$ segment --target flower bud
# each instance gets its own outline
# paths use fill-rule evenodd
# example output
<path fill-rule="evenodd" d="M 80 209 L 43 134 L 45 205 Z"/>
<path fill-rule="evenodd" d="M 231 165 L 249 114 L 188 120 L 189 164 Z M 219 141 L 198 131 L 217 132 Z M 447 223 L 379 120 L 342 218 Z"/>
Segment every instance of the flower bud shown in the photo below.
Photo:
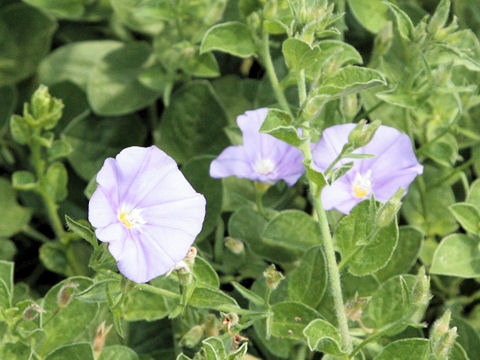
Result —
<path fill-rule="evenodd" d="M 284 279 L 284 275 L 281 272 L 277 271 L 274 264 L 272 264 L 264 271 L 263 275 L 265 276 L 266 280 L 267 287 L 271 290 L 275 290 L 283 279 Z"/>
<path fill-rule="evenodd" d="M 174 270 L 176 270 L 179 281 L 182 286 L 186 286 L 190 285 L 193 281 L 193 274 L 191 268 L 187 263 L 186 261 L 181 261 L 176 264 L 175 265 Z"/>
<path fill-rule="evenodd" d="M 236 255 L 240 255 L 244 253 L 245 249 L 244 244 L 241 240 L 230 237 L 225 238 L 225 245 L 230 251 Z"/>
<path fill-rule="evenodd" d="M 199 325 L 197 325 L 188 330 L 181 339 L 180 342 L 181 345 L 186 347 L 191 348 L 195 347 L 200 341 L 204 335 L 204 330 L 203 326 Z"/>
<path fill-rule="evenodd" d="M 427 305 L 431 298 L 430 287 L 430 278 L 426 274 L 425 267 L 422 266 L 419 270 L 412 290 L 412 303 L 419 305 Z"/>
<path fill-rule="evenodd" d="M 453 327 L 436 342 L 433 343 L 433 353 L 435 357 L 436 355 L 436 360 L 449 360 L 449 355 L 455 343 L 455 341 L 458 335 L 457 332 L 457 327 Z"/>
<path fill-rule="evenodd" d="M 434 343 L 440 340 L 449 330 L 449 326 L 451 318 L 451 311 L 447 310 L 441 317 L 434 322 L 430 331 L 430 338 Z"/>
<path fill-rule="evenodd" d="M 264 18 L 267 19 L 272 19 L 276 16 L 278 8 L 278 4 L 276 0 L 270 0 L 265 3 L 263 10 Z"/>
<path fill-rule="evenodd" d="M 246 22 L 249 28 L 254 29 L 256 29 L 260 27 L 261 23 L 260 17 L 257 12 L 253 12 L 247 17 Z"/>
<path fill-rule="evenodd" d="M 104 320 L 97 328 L 97 330 L 96 335 L 94 339 L 93 346 L 95 358 L 96 359 L 99 357 L 103 349 L 105 342 L 107 336 L 113 325 L 108 325 L 110 326 L 106 327 L 106 323 Z"/>
<path fill-rule="evenodd" d="M 33 320 L 41 313 L 45 313 L 46 311 L 38 305 L 34 303 L 26 308 L 23 313 L 23 317 L 28 320 Z"/>
<path fill-rule="evenodd" d="M 377 56 L 382 56 L 386 54 L 389 50 L 391 46 L 393 37 L 393 29 L 392 22 L 388 21 L 386 24 L 380 31 L 377 35 L 374 41 L 374 47 L 376 55 Z"/>
<path fill-rule="evenodd" d="M 61 100 L 55 98 L 51 96 L 46 86 L 40 85 L 33 95 L 31 99 L 31 104 L 30 106 L 31 114 L 37 123 L 47 130 L 55 127 L 62 115 L 62 111 L 64 106 Z"/>
<path fill-rule="evenodd" d="M 399 188 L 396 192 L 379 210 L 377 214 L 377 218 L 376 223 L 378 227 L 384 227 L 390 224 L 401 207 L 402 204 L 401 199 L 404 193 L 405 193 L 405 189 Z"/>
<path fill-rule="evenodd" d="M 376 120 L 369 124 L 368 125 L 366 120 L 361 120 L 358 124 L 350 133 L 348 139 L 348 143 L 352 145 L 354 149 L 367 145 L 371 140 L 375 134 L 376 130 L 381 124 L 381 120 Z"/>
<path fill-rule="evenodd" d="M 72 283 L 65 283 L 60 290 L 57 295 L 57 302 L 59 307 L 62 308 L 66 307 L 71 301 L 75 292 L 75 291 L 78 287 L 78 284 Z"/>
<path fill-rule="evenodd" d="M 219 322 L 217 318 L 214 314 L 211 313 L 207 315 L 207 316 L 203 326 L 204 328 L 205 333 L 206 337 L 218 336 L 219 332 Z"/>

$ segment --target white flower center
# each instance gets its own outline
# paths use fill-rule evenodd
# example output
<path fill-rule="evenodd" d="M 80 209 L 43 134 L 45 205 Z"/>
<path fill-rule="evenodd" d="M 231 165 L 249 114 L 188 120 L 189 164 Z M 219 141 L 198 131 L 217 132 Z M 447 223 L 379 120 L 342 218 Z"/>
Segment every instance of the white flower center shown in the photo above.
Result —
<path fill-rule="evenodd" d="M 275 163 L 271 160 L 267 158 L 261 159 L 263 158 L 259 158 L 255 163 L 253 167 L 255 172 L 265 175 L 267 175 L 272 172 L 275 168 Z"/>
<path fill-rule="evenodd" d="M 137 228 L 146 223 L 144 219 L 141 215 L 141 211 L 138 209 L 134 209 L 130 211 L 120 211 L 118 215 L 118 219 L 129 229 L 133 228 Z"/>
<path fill-rule="evenodd" d="M 371 194 L 372 190 L 371 174 L 371 170 L 368 170 L 365 174 L 361 174 L 358 172 L 356 173 L 355 178 L 352 184 L 352 189 L 355 197 L 359 198 L 363 198 L 368 196 Z"/>

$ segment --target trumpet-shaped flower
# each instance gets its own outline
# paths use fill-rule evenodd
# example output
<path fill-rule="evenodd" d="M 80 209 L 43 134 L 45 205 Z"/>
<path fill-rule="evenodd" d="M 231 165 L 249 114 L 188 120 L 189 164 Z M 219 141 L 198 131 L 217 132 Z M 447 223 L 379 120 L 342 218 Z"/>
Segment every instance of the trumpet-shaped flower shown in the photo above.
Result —
<path fill-rule="evenodd" d="M 255 181 L 271 184 L 279 180 L 283 180 L 290 186 L 296 182 L 305 170 L 303 163 L 303 155 L 298 149 L 268 134 L 259 133 L 259 130 L 268 113 L 268 108 L 262 108 L 252 111 L 248 111 L 244 114 L 237 117 L 237 123 L 243 134 L 243 145 L 239 146 L 229 146 L 211 163 L 210 170 L 210 175 L 215 178 L 219 178 L 231 176 L 235 176 L 239 178 L 246 178 Z"/>
<path fill-rule="evenodd" d="M 321 196 L 325 210 L 336 209 L 346 214 L 358 203 L 374 195 L 375 199 L 381 202 L 386 202 L 400 188 L 407 189 L 416 176 L 423 172 L 423 166 L 418 163 L 412 148 L 412 144 L 408 136 L 391 127 L 385 126 L 380 126 L 370 142 L 354 151 L 357 154 L 370 154 L 375 156 L 371 158 L 355 159 L 342 159 L 336 167 L 347 162 L 353 161 L 354 165 L 348 172 L 330 185 L 323 188 Z M 345 124 L 329 127 L 323 131 L 322 137 L 318 143 L 312 145 L 312 154 L 314 163 L 321 172 L 325 171 L 340 153 L 343 147 L 348 141 L 349 133 L 357 124 Z"/>
<path fill-rule="evenodd" d="M 138 283 L 146 282 L 165 273 L 174 268 L 175 264 L 184 259 L 202 226 L 205 214 L 205 198 L 195 191 L 179 170 L 175 161 L 155 146 L 147 147 L 130 147 L 123 150 L 114 158 L 106 159 L 96 178 L 98 185 L 89 202 L 89 221 L 96 228 L 95 232 L 98 239 L 108 243 L 108 249 L 117 262 L 120 272 L 129 279 Z"/>

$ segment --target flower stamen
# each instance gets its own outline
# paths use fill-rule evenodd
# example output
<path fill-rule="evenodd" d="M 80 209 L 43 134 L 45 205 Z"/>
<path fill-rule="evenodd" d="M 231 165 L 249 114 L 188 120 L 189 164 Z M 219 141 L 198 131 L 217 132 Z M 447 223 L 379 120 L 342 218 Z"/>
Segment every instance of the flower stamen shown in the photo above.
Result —
<path fill-rule="evenodd" d="M 370 195 L 372 191 L 371 172 L 371 170 L 368 170 L 366 174 L 363 175 L 358 172 L 356 173 L 355 178 L 352 184 L 352 189 L 355 197 L 358 198 L 364 198 Z"/>
<path fill-rule="evenodd" d="M 125 211 L 120 211 L 118 218 L 128 229 L 140 227 L 138 226 L 145 224 L 146 222 L 143 218 L 140 213 L 140 210 L 136 209 L 134 209 L 129 212 Z"/>
<path fill-rule="evenodd" d="M 255 172 L 259 173 L 260 174 L 267 175 L 271 173 L 275 168 L 275 164 L 271 159 L 267 158 L 259 158 L 255 163 L 253 167 Z"/>

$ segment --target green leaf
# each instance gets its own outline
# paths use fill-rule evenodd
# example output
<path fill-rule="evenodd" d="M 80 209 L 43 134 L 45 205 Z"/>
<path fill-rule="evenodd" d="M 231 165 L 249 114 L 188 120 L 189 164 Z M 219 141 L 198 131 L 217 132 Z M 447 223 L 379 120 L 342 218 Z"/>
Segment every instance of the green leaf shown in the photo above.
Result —
<path fill-rule="evenodd" d="M 334 74 L 323 83 L 319 87 L 316 91 L 316 95 L 330 95 L 332 99 L 362 91 L 371 87 L 382 85 L 386 85 L 385 79 L 381 73 L 373 69 L 354 66 L 348 66 L 341 69 Z"/>
<path fill-rule="evenodd" d="M 48 167 L 45 178 L 47 190 L 49 194 L 53 195 L 53 198 L 58 202 L 63 201 L 66 197 L 68 193 L 67 190 L 68 175 L 65 167 L 62 163 L 58 162 L 54 162 Z"/>
<path fill-rule="evenodd" d="M 383 4 L 381 0 L 348 0 L 348 4 L 353 14 L 359 23 L 368 30 L 373 33 L 377 33 L 384 27 L 388 20 L 387 15 L 387 7 Z"/>
<path fill-rule="evenodd" d="M 206 199 L 206 214 L 201 233 L 197 237 L 197 241 L 200 241 L 210 234 L 215 228 L 217 224 L 217 221 L 221 213 L 222 199 L 223 196 L 222 191 L 221 180 L 213 178 L 209 175 L 210 162 L 211 163 L 215 157 L 209 156 L 199 156 L 188 161 L 182 169 L 182 172 L 196 191 L 204 195 Z"/>
<path fill-rule="evenodd" d="M 280 302 L 273 305 L 270 310 L 273 314 L 271 325 L 271 333 L 275 336 L 290 339 L 303 340 L 304 338 L 303 331 L 308 324 L 315 319 L 320 317 L 317 311 L 303 304 L 295 302 Z"/>
<path fill-rule="evenodd" d="M 64 140 L 55 140 L 52 144 L 50 148 L 47 149 L 48 161 L 51 162 L 63 157 L 67 157 L 69 155 L 73 152 L 73 149 L 70 143 Z"/>
<path fill-rule="evenodd" d="M 478 239 L 462 234 L 452 234 L 442 239 L 435 252 L 432 265 L 429 271 L 434 274 L 453 276 L 464 278 L 474 278 L 480 276 L 480 252 Z"/>
<path fill-rule="evenodd" d="M 395 341 L 387 345 L 382 351 L 374 360 L 410 360 L 414 359 L 423 360 L 429 360 L 431 352 L 430 349 L 430 344 L 428 339 L 420 339 L 412 338 L 410 339 L 403 339 Z"/>
<path fill-rule="evenodd" d="M 342 342 L 340 334 L 335 326 L 324 320 L 320 319 L 316 319 L 310 322 L 303 332 L 307 339 L 307 343 L 311 351 L 318 351 L 326 354 L 339 355 L 343 354 L 341 347 Z"/>
<path fill-rule="evenodd" d="M 467 202 L 463 202 L 450 205 L 449 209 L 455 218 L 460 224 L 464 229 L 471 233 L 478 235 L 480 234 L 480 211 L 478 207 Z"/>
<path fill-rule="evenodd" d="M 39 250 L 39 257 L 43 265 L 49 270 L 63 275 L 67 275 L 71 269 L 69 265 L 69 261 L 66 254 L 66 250 L 64 245 L 56 242 L 43 243 Z"/>
<path fill-rule="evenodd" d="M 92 108 L 97 114 L 111 116 L 127 114 L 143 108 L 154 102 L 160 96 L 159 92 L 151 90 L 140 83 L 138 79 L 151 55 L 152 50 L 149 44 L 142 42 L 131 42 L 109 52 L 99 61 L 97 62 L 88 79 L 87 88 L 87 95 L 89 103 Z"/>
<path fill-rule="evenodd" d="M 228 360 L 244 360 L 244 356 L 247 354 L 248 348 L 248 344 L 249 343 L 245 342 L 236 350 L 232 352 L 228 355 Z"/>
<path fill-rule="evenodd" d="M 12 136 L 15 141 L 22 145 L 27 144 L 31 136 L 31 132 L 30 128 L 28 124 L 24 119 L 24 118 L 18 115 L 12 115 L 10 119 L 10 131 Z"/>
<path fill-rule="evenodd" d="M 327 275 L 325 259 L 321 246 L 316 246 L 306 251 L 300 261 L 300 263 L 294 271 L 288 275 L 288 288 L 289 298 L 293 301 L 301 302 L 315 309 L 320 303 L 325 291 L 327 284 Z"/>
<path fill-rule="evenodd" d="M 226 356 L 226 351 L 223 343 L 221 339 L 216 337 L 211 337 L 202 341 L 204 351 L 205 351 L 207 358 L 207 360 L 221 360 L 226 359 L 227 355 Z"/>
<path fill-rule="evenodd" d="M 321 236 L 320 230 L 316 221 L 309 215 L 303 211 L 295 210 L 285 210 L 280 213 L 271 219 L 266 226 L 262 234 L 265 242 L 274 245 L 281 246 L 292 251 L 293 256 L 300 257 L 302 253 L 311 247 L 319 243 Z"/>
<path fill-rule="evenodd" d="M 75 42 L 59 47 L 53 51 L 46 57 L 42 61 L 39 66 L 38 71 L 39 82 L 48 86 L 63 81 L 68 80 L 74 83 L 84 90 L 86 89 L 88 79 L 95 66 L 105 55 L 114 50 L 118 50 L 123 44 L 119 41 L 105 40 L 103 41 L 85 41 Z"/>
<path fill-rule="evenodd" d="M 476 359 L 480 358 L 480 337 L 473 326 L 466 321 L 459 317 L 454 317 L 450 323 L 450 327 L 456 326 L 458 330 L 458 336 L 457 341 L 463 348 L 468 355 L 468 357 L 472 359 Z"/>
<path fill-rule="evenodd" d="M 411 294 L 415 280 L 415 276 L 411 275 L 398 275 L 384 282 L 373 295 L 370 301 L 363 312 L 365 325 L 375 329 L 379 329 L 404 317 L 411 314 L 412 306 L 414 306 L 411 301 Z M 393 328 L 389 333 L 392 334 L 397 333 L 403 330 L 403 327 Z"/>
<path fill-rule="evenodd" d="M 31 348 L 24 344 L 19 341 L 14 343 L 4 342 L 0 343 L 0 359 L 17 360 L 24 360 L 29 358 L 31 354 Z"/>
<path fill-rule="evenodd" d="M 0 208 L 4 209 L 8 209 L 8 211 L 4 211 L 0 219 L 0 237 L 9 237 L 20 231 L 29 222 L 31 215 L 30 210 L 19 205 L 16 200 L 16 194 L 10 183 L 10 181 L 4 178 L 0 178 Z"/>
<path fill-rule="evenodd" d="M 13 279 L 14 263 L 9 261 L 0 260 L 0 306 L 4 309 L 9 309 L 12 305 L 11 303 L 13 295 Z"/>
<path fill-rule="evenodd" d="M 449 355 L 449 360 L 470 360 L 469 356 L 467 354 L 461 345 L 457 342 L 455 342 L 453 346 L 453 348 L 450 354 Z"/>
<path fill-rule="evenodd" d="M 315 62 L 319 52 L 319 49 L 312 49 L 309 44 L 301 40 L 293 38 L 289 38 L 283 42 L 282 46 L 282 50 L 285 60 L 287 67 L 292 69 L 299 70 L 305 69 L 307 66 L 311 66 L 313 62 Z"/>
<path fill-rule="evenodd" d="M 444 27 L 448 19 L 451 5 L 450 0 L 441 0 L 429 22 L 427 29 L 431 34 L 435 34 L 439 30 Z"/>
<path fill-rule="evenodd" d="M 71 144 L 74 150 L 68 157 L 70 163 L 77 174 L 86 181 L 89 181 L 100 169 L 107 157 L 115 156 L 123 149 L 129 146 L 138 145 L 143 145 L 147 132 L 140 118 L 135 115 L 120 117 L 102 119 L 90 114 L 90 116 L 79 118 L 66 128 L 61 137 Z"/>
<path fill-rule="evenodd" d="M 14 189 L 19 190 L 33 190 L 38 187 L 38 183 L 36 181 L 35 177 L 31 172 L 27 171 L 19 170 L 21 171 L 17 171 L 12 174 L 12 185 Z"/>
<path fill-rule="evenodd" d="M 199 308 L 216 310 L 229 312 L 239 308 L 236 300 L 226 294 L 222 291 L 214 288 L 206 287 L 196 287 L 190 299 L 188 305 Z"/>
<path fill-rule="evenodd" d="M 409 40 L 413 39 L 414 30 L 414 26 L 409 16 L 402 10 L 399 7 L 388 1 L 383 1 L 383 4 L 389 7 L 390 11 L 394 14 L 397 26 L 399 33 L 404 39 Z"/>
<path fill-rule="evenodd" d="M 129 291 L 122 305 L 122 312 L 121 310 L 122 317 L 128 321 L 137 321 L 142 320 L 151 321 L 161 319 L 167 316 L 171 310 L 165 297 L 160 295 L 151 293 L 144 291 L 134 289 Z"/>
<path fill-rule="evenodd" d="M 73 344 L 66 345 L 56 349 L 46 356 L 45 360 L 63 360 L 67 359 L 72 360 L 94 360 L 92 345 L 88 343 L 77 343 Z"/>
<path fill-rule="evenodd" d="M 350 214 L 342 219 L 337 226 L 334 236 L 335 243 L 342 256 L 342 261 L 347 261 L 349 272 L 354 275 L 359 276 L 369 275 L 377 271 L 386 265 L 390 259 L 397 245 L 398 235 L 398 228 L 396 220 L 390 223 L 390 224 L 382 228 L 375 234 L 374 222 L 372 220 L 372 215 L 376 211 L 370 200 L 366 200 L 354 207 Z"/>
<path fill-rule="evenodd" d="M 293 124 L 293 119 L 290 114 L 282 110 L 274 109 L 269 109 L 267 116 L 264 121 L 260 129 L 260 132 L 266 133 L 271 135 L 291 145 L 296 146 L 300 145 L 302 141 L 298 134 L 297 130 Z"/>
<path fill-rule="evenodd" d="M 193 272 L 195 277 L 197 281 L 203 285 L 209 286 L 215 288 L 220 288 L 220 281 L 217 273 L 208 261 L 197 255 L 193 268 Z"/>
<path fill-rule="evenodd" d="M 254 292 L 246 288 L 242 285 L 234 281 L 230 282 L 233 286 L 243 297 L 256 305 L 260 306 L 264 306 L 265 302 L 263 298 L 258 295 Z"/>
<path fill-rule="evenodd" d="M 246 58 L 255 55 L 256 51 L 255 42 L 247 25 L 239 22 L 228 22 L 219 24 L 212 27 L 206 32 L 202 40 L 200 51 L 202 53 L 214 50 L 225 52 L 238 57 Z"/>
<path fill-rule="evenodd" d="M 41 314 L 45 339 L 40 343 L 36 345 L 36 350 L 39 354 L 44 355 L 51 352 L 58 347 L 71 342 L 79 338 L 82 333 L 96 318 L 100 306 L 96 303 L 91 303 L 83 302 L 73 297 L 69 303 L 64 307 L 60 308 L 57 300 L 59 292 L 65 284 L 71 284 L 74 286 L 73 290 L 78 293 L 84 290 L 93 284 L 91 279 L 83 277 L 73 277 L 64 280 L 50 289 L 43 299 L 40 305 L 46 312 Z M 57 359 L 74 358 L 73 356 L 61 357 Z M 78 353 L 84 353 L 83 351 Z"/>
<path fill-rule="evenodd" d="M 397 245 L 387 265 L 375 273 L 375 276 L 382 282 L 394 276 L 409 272 L 409 271 L 417 261 L 422 247 L 423 235 L 418 229 L 408 226 L 401 226 L 399 229 L 399 237 Z"/>
<path fill-rule="evenodd" d="M 103 348 L 98 360 L 138 360 L 139 358 L 137 354 L 133 350 L 126 346 L 118 345 L 110 345 L 112 346 L 107 346 Z"/>
<path fill-rule="evenodd" d="M 0 260 L 4 260 L 8 261 L 12 260 L 15 255 L 17 252 L 17 248 L 14 243 L 14 242 L 8 239 L 4 239 L 0 238 Z"/>
<path fill-rule="evenodd" d="M 164 150 L 178 162 L 183 163 L 195 156 L 206 154 L 218 154 L 228 145 L 228 141 L 223 131 L 223 127 L 227 125 L 228 121 L 226 114 L 209 84 L 204 81 L 195 81 L 185 85 L 172 94 L 170 106 L 163 111 L 161 122 L 155 130 L 155 144 Z"/>
<path fill-rule="evenodd" d="M 94 248 L 98 248 L 98 242 L 95 235 L 94 231 L 87 225 L 74 220 L 70 217 L 67 215 L 65 215 L 65 219 L 68 229 L 77 235 L 91 244 Z"/>
<path fill-rule="evenodd" d="M 220 76 L 220 70 L 219 66 L 215 57 L 212 53 L 200 54 L 195 53 L 186 63 L 183 67 L 183 71 L 193 76 L 199 77 L 203 77 L 207 78 Z"/>
<path fill-rule="evenodd" d="M 23 0 L 27 3 L 40 9 L 52 14 L 58 18 L 71 19 L 76 19 L 80 18 L 83 14 L 87 5 L 92 2 L 89 0 Z"/>
<path fill-rule="evenodd" d="M 447 167 L 452 167 L 457 160 L 458 156 L 458 144 L 455 138 L 452 134 L 446 134 L 439 139 L 432 143 L 428 145 L 425 151 L 425 155 L 429 157 L 436 162 L 441 165 Z"/>
<path fill-rule="evenodd" d="M 476 179 L 470 186 L 467 196 L 466 202 L 470 204 L 478 206 L 479 203 L 480 205 L 480 179 Z"/>
<path fill-rule="evenodd" d="M 2 41 L 0 45 L 0 83 L 5 85 L 8 84 L 13 84 L 30 76 L 35 72 L 38 65 L 41 60 L 48 52 L 50 48 L 52 36 L 57 26 L 56 22 L 50 17 L 38 10 L 25 4 L 19 3 L 14 4 L 0 8 L 0 37 Z"/>

